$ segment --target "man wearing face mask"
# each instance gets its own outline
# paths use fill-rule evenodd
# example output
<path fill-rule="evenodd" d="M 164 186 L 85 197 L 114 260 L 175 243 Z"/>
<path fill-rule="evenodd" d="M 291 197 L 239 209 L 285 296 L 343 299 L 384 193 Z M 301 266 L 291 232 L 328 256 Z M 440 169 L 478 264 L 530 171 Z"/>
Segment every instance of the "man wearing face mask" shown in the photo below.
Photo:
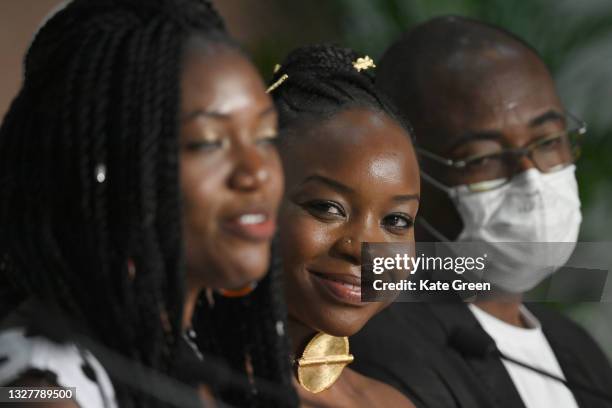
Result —
<path fill-rule="evenodd" d="M 415 128 L 423 175 L 421 207 L 417 227 L 417 241 L 486 242 L 501 262 L 486 277 L 503 297 L 478 297 L 474 303 L 397 303 L 371 321 L 352 341 L 352 351 L 356 357 L 355 369 L 402 389 L 418 406 L 431 407 L 478 407 L 537 408 L 612 407 L 612 403 L 598 395 L 612 391 L 612 368 L 602 351 L 583 329 L 547 307 L 523 303 L 522 295 L 555 271 L 557 267 L 535 267 L 539 258 L 553 259 L 559 267 L 567 261 L 577 240 L 581 217 L 574 162 L 579 139 L 587 126 L 563 108 L 548 70 L 533 48 L 505 30 L 465 18 L 445 17 L 433 19 L 407 32 L 387 50 L 377 68 L 377 83 Z M 490 340 L 501 353 L 568 381 L 570 386 L 506 361 L 479 346 L 474 338 Z M 503 242 L 526 243 L 521 251 Z M 528 245 L 533 242 L 560 243 L 547 246 Z M 471 336 L 457 340 L 466 330 Z"/>

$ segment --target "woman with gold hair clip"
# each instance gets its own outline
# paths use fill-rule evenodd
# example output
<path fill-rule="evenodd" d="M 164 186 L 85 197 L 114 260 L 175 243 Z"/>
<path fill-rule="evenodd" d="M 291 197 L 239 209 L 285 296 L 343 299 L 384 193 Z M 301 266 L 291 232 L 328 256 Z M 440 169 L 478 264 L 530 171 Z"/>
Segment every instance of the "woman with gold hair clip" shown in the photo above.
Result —
<path fill-rule="evenodd" d="M 365 242 L 414 244 L 413 225 L 419 204 L 419 171 L 408 125 L 397 119 L 390 107 L 374 88 L 372 73 L 375 64 L 368 56 L 359 57 L 352 49 L 321 45 L 301 48 L 293 51 L 276 71 L 270 89 L 279 113 L 281 132 L 279 146 L 285 172 L 285 194 L 279 215 L 280 251 L 283 261 L 283 274 L 289 318 L 288 328 L 298 391 L 304 404 L 329 407 L 413 407 L 412 402 L 391 386 L 361 375 L 346 367 L 354 358 L 350 353 L 348 337 L 354 334 L 391 301 L 365 303 L 361 301 L 361 244 Z"/>

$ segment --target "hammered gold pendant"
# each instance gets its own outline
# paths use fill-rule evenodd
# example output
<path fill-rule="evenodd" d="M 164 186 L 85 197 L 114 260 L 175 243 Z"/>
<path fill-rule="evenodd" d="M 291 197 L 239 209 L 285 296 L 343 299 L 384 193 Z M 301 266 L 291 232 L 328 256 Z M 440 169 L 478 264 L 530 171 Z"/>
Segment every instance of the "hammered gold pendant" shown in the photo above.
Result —
<path fill-rule="evenodd" d="M 347 364 L 351 363 L 354 359 L 353 355 L 349 354 L 349 346 L 348 337 L 336 337 L 323 333 L 318 333 L 307 345 L 301 357 L 297 362 L 298 366 L 298 382 L 307 390 L 313 393 L 318 393 L 331 387 L 339 377 Z"/>

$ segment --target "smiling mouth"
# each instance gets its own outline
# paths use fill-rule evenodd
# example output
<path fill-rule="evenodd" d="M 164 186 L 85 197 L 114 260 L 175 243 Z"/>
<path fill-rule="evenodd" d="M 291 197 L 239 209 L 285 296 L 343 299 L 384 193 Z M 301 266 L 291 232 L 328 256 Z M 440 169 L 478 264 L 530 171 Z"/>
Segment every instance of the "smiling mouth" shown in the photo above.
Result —
<path fill-rule="evenodd" d="M 248 241 L 255 242 L 269 241 L 274 235 L 276 228 L 276 223 L 273 217 L 264 212 L 249 212 L 240 214 L 226 220 L 223 224 L 225 230 L 237 237 Z"/>
<path fill-rule="evenodd" d="M 332 296 L 337 301 L 344 304 L 348 304 L 352 306 L 363 306 L 367 304 L 361 302 L 361 281 L 359 277 L 353 275 L 343 274 L 331 274 L 307 270 L 315 278 L 314 280 L 318 286 L 322 288 L 327 294 Z"/>

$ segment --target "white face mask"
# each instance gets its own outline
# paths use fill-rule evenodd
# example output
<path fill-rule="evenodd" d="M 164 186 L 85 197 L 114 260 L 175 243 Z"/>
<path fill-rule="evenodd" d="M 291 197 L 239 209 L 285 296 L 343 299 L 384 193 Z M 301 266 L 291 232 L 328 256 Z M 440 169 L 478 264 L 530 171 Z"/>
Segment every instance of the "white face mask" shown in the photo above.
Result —
<path fill-rule="evenodd" d="M 566 263 L 574 249 L 582 219 L 575 170 L 575 165 L 571 165 L 559 171 L 550 173 L 542 173 L 535 169 L 530 169 L 516 176 L 508 183 L 498 188 L 482 192 L 471 192 L 466 185 L 447 187 L 422 172 L 423 179 L 447 193 L 453 201 L 463 222 L 464 227 L 456 242 L 486 242 L 493 253 L 487 255 L 492 264 L 485 273 L 484 278 L 499 287 L 513 293 L 520 293 L 531 289 Z M 443 238 L 440 233 L 424 221 L 423 226 L 436 236 Z M 534 242 L 548 243 L 552 244 L 533 245 Z M 503 243 L 520 243 L 513 245 L 501 244 Z"/>

